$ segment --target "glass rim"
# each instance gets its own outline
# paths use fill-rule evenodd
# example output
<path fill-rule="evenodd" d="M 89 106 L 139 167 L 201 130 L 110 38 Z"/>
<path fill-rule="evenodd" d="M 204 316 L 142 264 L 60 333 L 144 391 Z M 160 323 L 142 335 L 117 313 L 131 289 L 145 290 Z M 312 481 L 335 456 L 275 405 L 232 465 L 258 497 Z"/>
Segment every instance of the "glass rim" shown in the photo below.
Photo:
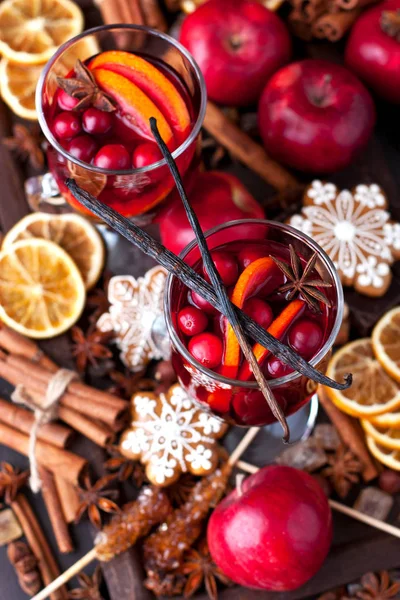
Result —
<path fill-rule="evenodd" d="M 62 44 L 46 64 L 40 75 L 35 94 L 35 102 L 39 124 L 48 142 L 64 157 L 80 167 L 93 172 L 111 176 L 122 175 L 132 175 L 146 173 L 167 165 L 165 158 L 155 163 L 143 167 L 120 170 L 114 170 L 97 167 L 74 157 L 61 145 L 53 135 L 48 125 L 43 111 L 42 102 L 44 84 L 51 69 L 57 59 L 71 46 L 85 37 L 109 30 L 118 30 L 141 31 L 162 39 L 174 46 L 186 59 L 190 64 L 194 71 L 199 84 L 200 92 L 200 103 L 199 112 L 195 123 L 189 135 L 172 153 L 172 157 L 176 160 L 195 140 L 200 132 L 205 116 L 207 101 L 207 95 L 205 81 L 200 69 L 193 57 L 182 44 L 169 35 L 146 26 L 125 24 L 111 24 L 98 26 L 84 31 Z"/>
<path fill-rule="evenodd" d="M 325 343 L 315 356 L 308 363 L 314 367 L 323 360 L 333 345 L 338 333 L 343 319 L 344 297 L 341 281 L 332 261 L 325 251 L 310 237 L 297 229 L 285 223 L 261 219 L 241 219 L 228 222 L 207 230 L 204 234 L 206 238 L 228 227 L 252 223 L 256 225 L 266 225 L 281 229 L 299 239 L 318 253 L 330 273 L 336 289 L 337 311 L 336 317 L 330 333 Z M 190 353 L 179 337 L 171 319 L 170 301 L 171 291 L 175 276 L 170 272 L 167 278 L 164 296 L 164 312 L 167 329 L 174 346 L 191 365 L 210 378 L 233 387 L 242 387 L 252 389 L 260 389 L 257 381 L 245 381 L 228 378 L 209 369 L 196 360 Z M 268 379 L 269 387 L 274 388 L 293 381 L 300 377 L 305 377 L 300 373 L 295 371 L 283 377 L 275 379 Z M 180 253 L 179 257 L 184 260 L 188 253 L 198 244 L 194 238 Z"/>

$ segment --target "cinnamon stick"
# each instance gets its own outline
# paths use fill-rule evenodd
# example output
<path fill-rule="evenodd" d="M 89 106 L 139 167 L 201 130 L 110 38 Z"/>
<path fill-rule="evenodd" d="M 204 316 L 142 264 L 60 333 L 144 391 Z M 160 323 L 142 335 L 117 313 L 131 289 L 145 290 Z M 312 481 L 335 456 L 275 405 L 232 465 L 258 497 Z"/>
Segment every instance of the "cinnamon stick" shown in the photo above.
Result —
<path fill-rule="evenodd" d="M 305 41 L 311 41 L 313 36 L 311 30 L 311 24 L 306 22 L 303 14 L 300 9 L 296 8 L 292 10 L 288 17 L 288 22 L 291 30 L 294 35 Z"/>
<path fill-rule="evenodd" d="M 300 185 L 295 178 L 283 167 L 278 163 L 270 158 L 262 147 L 255 142 L 229 119 L 224 114 L 217 106 L 208 101 L 204 124 L 204 128 L 223 146 L 232 154 L 271 185 L 280 191 L 285 191 L 291 188 L 296 188 Z"/>
<path fill-rule="evenodd" d="M 73 551 L 73 546 L 71 537 L 69 533 L 67 523 L 63 511 L 58 491 L 52 474 L 44 468 L 40 468 L 39 471 L 42 484 L 42 488 L 41 489 L 43 498 L 58 548 L 61 553 L 69 553 Z"/>
<path fill-rule="evenodd" d="M 39 464 L 53 472 L 57 472 L 62 477 L 73 484 L 77 484 L 81 474 L 87 466 L 87 461 L 83 458 L 66 450 L 62 449 L 42 441 L 38 440 L 36 444 L 36 456 Z M 0 439 L 2 444 L 26 456 L 29 454 L 29 436 L 18 431 L 0 422 Z"/>
<path fill-rule="evenodd" d="M 335 427 L 344 444 L 357 456 L 363 465 L 362 475 L 365 482 L 369 482 L 380 474 L 376 464 L 370 455 L 364 440 L 365 440 L 363 432 L 357 420 L 344 413 L 331 402 L 323 386 L 319 385 L 317 392 L 319 400 L 327 415 Z"/>
<path fill-rule="evenodd" d="M 58 411 L 58 417 L 63 421 L 68 424 L 74 429 L 98 445 L 104 448 L 105 447 L 114 440 L 114 433 L 109 427 L 99 422 L 87 417 L 76 411 L 61 405 Z"/>
<path fill-rule="evenodd" d="M 33 412 L 0 398 L 0 421 L 5 424 L 25 434 L 29 434 L 31 430 L 34 420 Z M 65 448 L 71 439 L 73 431 L 69 428 L 57 423 L 49 423 L 40 427 L 38 434 L 38 439 L 51 444 L 60 448 Z"/>
<path fill-rule="evenodd" d="M 48 370 L 54 373 L 58 370 L 57 366 L 52 360 L 48 358 L 35 342 L 31 339 L 27 338 L 3 324 L 0 324 L 0 347 L 11 353 L 23 356 L 29 359 Z"/>
<path fill-rule="evenodd" d="M 340 11 L 333 13 L 326 13 L 317 19 L 312 26 L 312 32 L 314 36 L 320 39 L 327 39 L 328 41 L 335 42 L 341 39 L 357 19 L 361 12 L 361 8 L 356 8 L 356 9 L 344 11 Z"/>
<path fill-rule="evenodd" d="M 62 507 L 64 517 L 67 523 L 69 524 L 75 521 L 79 505 L 80 504 L 77 490 L 74 486 L 64 479 L 57 473 L 53 473 L 54 479 L 58 494 Z"/>
<path fill-rule="evenodd" d="M 23 494 L 18 494 L 15 500 L 12 502 L 11 507 L 16 515 L 29 545 L 38 562 L 38 566 L 41 574 L 42 580 L 45 586 L 55 579 L 61 573 L 56 563 L 51 550 L 41 528 L 31 507 Z M 67 600 L 68 594 L 65 585 L 51 594 L 51 600 Z"/>

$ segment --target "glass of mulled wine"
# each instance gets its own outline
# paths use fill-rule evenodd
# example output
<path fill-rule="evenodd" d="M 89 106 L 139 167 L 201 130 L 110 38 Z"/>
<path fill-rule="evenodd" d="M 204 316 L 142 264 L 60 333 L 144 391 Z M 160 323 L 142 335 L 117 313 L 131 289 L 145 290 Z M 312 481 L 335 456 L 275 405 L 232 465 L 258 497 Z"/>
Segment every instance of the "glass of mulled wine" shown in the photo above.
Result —
<path fill-rule="evenodd" d="M 64 183 L 66 178 L 74 178 L 81 187 L 126 217 L 150 221 L 160 204 L 174 187 L 174 182 L 150 130 L 149 118 L 155 116 L 160 133 L 176 161 L 181 174 L 185 176 L 194 160 L 197 140 L 204 117 L 206 102 L 205 86 L 200 70 L 189 53 L 172 37 L 145 27 L 126 25 L 113 25 L 93 28 L 70 40 L 59 49 L 45 67 L 37 88 L 36 102 L 40 125 L 49 143 L 47 152 L 49 168 L 63 196 L 79 212 L 85 209 L 72 197 Z"/>
<path fill-rule="evenodd" d="M 342 319 L 343 307 L 343 291 L 333 263 L 321 248 L 309 237 L 285 224 L 260 220 L 231 221 L 207 232 L 206 237 L 214 261 L 232 301 L 275 337 L 295 350 L 313 366 L 324 373 Z M 224 317 L 199 295 L 191 291 L 176 278 L 170 275 L 167 282 L 165 301 L 165 314 L 167 327 L 172 343 L 172 362 L 181 384 L 202 406 L 231 424 L 242 426 L 262 426 L 274 423 L 275 419 L 242 353 L 234 333 Z M 308 403 L 315 390 L 316 384 L 284 363 L 253 341 L 253 350 L 275 396 L 287 417 Z M 316 254 L 316 263 L 307 274 L 307 279 L 312 285 L 307 289 L 316 290 L 318 298 L 322 293 L 325 301 L 314 299 L 307 301 L 306 294 L 291 293 L 290 278 L 284 272 L 291 269 L 294 252 L 299 262 L 298 267 L 303 272 L 308 261 Z M 202 258 L 197 244 L 194 240 L 181 254 L 183 260 L 208 279 L 204 272 Z"/>

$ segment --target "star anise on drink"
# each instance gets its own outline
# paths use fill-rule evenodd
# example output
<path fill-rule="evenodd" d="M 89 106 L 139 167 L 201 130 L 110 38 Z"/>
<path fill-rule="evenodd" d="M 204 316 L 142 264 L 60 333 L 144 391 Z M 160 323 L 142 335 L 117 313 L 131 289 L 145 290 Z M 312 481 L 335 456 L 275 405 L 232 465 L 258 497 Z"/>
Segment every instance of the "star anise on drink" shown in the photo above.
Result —
<path fill-rule="evenodd" d="M 90 520 L 94 526 L 100 530 L 102 523 L 100 510 L 106 513 L 117 513 L 120 509 L 114 500 L 118 497 L 118 491 L 108 487 L 115 479 L 115 475 L 106 475 L 99 479 L 92 485 L 88 473 L 83 478 L 83 487 L 77 487 L 80 504 L 74 521 L 79 522 L 86 511 Z"/>
<path fill-rule="evenodd" d="M 194 487 L 197 481 L 195 477 L 189 473 L 184 473 L 176 482 L 166 488 L 167 493 L 170 500 L 173 505 L 178 507 L 186 503 L 190 497 L 192 493 Z"/>
<path fill-rule="evenodd" d="M 350 597 L 360 600 L 389 600 L 393 598 L 399 598 L 400 588 L 400 583 L 391 583 L 390 577 L 388 571 L 382 571 L 377 575 L 371 572 L 362 576 L 360 583 L 362 588 L 358 590 Z M 342 600 L 349 600 L 346 596 Z"/>
<path fill-rule="evenodd" d="M 140 488 L 143 484 L 146 478 L 143 466 L 139 463 L 121 455 L 117 447 L 111 445 L 106 449 L 111 456 L 104 464 L 105 469 L 114 473 L 120 482 L 133 480 L 136 486 Z"/>
<path fill-rule="evenodd" d="M 100 588 L 102 577 L 100 566 L 98 564 L 92 576 L 90 576 L 82 572 L 77 576 L 79 587 L 68 592 L 68 600 L 104 600 L 100 592 Z"/>
<path fill-rule="evenodd" d="M 325 467 L 321 472 L 321 475 L 328 478 L 336 491 L 341 498 L 343 498 L 347 495 L 353 484 L 359 483 L 359 475 L 362 470 L 362 465 L 358 458 L 347 448 L 343 445 L 340 445 L 335 453 L 328 456 L 327 462 L 329 466 Z"/>
<path fill-rule="evenodd" d="M 190 549 L 186 554 L 185 559 L 181 568 L 181 572 L 188 577 L 184 590 L 184 598 L 192 597 L 204 582 L 205 587 L 208 597 L 212 600 L 217 600 L 218 595 L 217 580 L 225 585 L 229 585 L 232 583 L 213 562 L 205 539 L 198 544 L 197 549 Z"/>
<path fill-rule="evenodd" d="M 317 288 L 323 287 L 327 288 L 332 287 L 330 283 L 315 278 L 312 273 L 319 255 L 315 252 L 311 257 L 303 268 L 300 260 L 293 246 L 289 244 L 290 254 L 290 265 L 280 260 L 273 256 L 271 256 L 275 263 L 287 278 L 287 282 L 278 289 L 278 292 L 287 293 L 287 300 L 290 301 L 299 293 L 312 311 L 316 312 L 320 312 L 320 302 L 331 308 L 331 303 L 327 297 Z"/>
<path fill-rule="evenodd" d="M 28 160 L 32 167 L 36 169 L 41 169 L 44 165 L 44 154 L 40 145 L 41 139 L 40 129 L 37 127 L 30 129 L 21 124 L 15 124 L 13 127 L 13 136 L 5 138 L 3 142 L 7 147 L 23 160 Z"/>
<path fill-rule="evenodd" d="M 86 335 L 81 328 L 74 326 L 71 331 L 71 335 L 73 343 L 71 351 L 75 359 L 76 368 L 80 373 L 84 373 L 88 365 L 97 366 L 99 360 L 104 360 L 112 357 L 112 353 L 109 348 L 105 345 L 112 337 L 112 332 L 99 332 L 96 328 L 90 327 Z"/>
<path fill-rule="evenodd" d="M 26 484 L 29 476 L 29 471 L 21 471 L 15 468 L 10 464 L 6 462 L 2 462 L 0 465 L 0 496 L 4 497 L 5 503 L 10 504 L 15 499 L 20 488 Z"/>
<path fill-rule="evenodd" d="M 112 97 L 99 88 L 92 72 L 78 59 L 75 65 L 75 73 L 76 77 L 70 78 L 65 78 L 57 77 L 57 85 L 69 95 L 79 100 L 78 104 L 73 108 L 76 110 L 87 108 L 92 106 L 106 112 L 111 112 L 115 110 L 115 102 Z"/>

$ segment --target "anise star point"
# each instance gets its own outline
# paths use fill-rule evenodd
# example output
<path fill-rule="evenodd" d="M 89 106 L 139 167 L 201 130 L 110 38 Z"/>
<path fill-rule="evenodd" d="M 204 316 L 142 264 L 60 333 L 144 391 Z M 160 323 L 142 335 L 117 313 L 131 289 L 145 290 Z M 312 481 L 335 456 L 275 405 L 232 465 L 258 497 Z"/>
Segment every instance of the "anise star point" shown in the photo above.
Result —
<path fill-rule="evenodd" d="M 344 445 L 340 445 L 335 453 L 329 456 L 328 457 L 328 466 L 322 470 L 321 475 L 328 478 L 331 482 L 337 493 L 342 498 L 346 497 L 352 486 L 359 482 L 359 475 L 362 470 L 362 465 L 358 458 L 346 447 Z"/>
<path fill-rule="evenodd" d="M 100 89 L 93 74 L 86 65 L 85 65 L 78 59 L 75 65 L 75 71 L 76 77 L 68 78 L 57 77 L 57 83 L 59 87 L 69 95 L 79 100 L 78 104 L 73 109 L 78 110 L 90 107 L 96 108 L 105 112 L 112 112 L 116 110 L 115 103 L 113 98 Z"/>
<path fill-rule="evenodd" d="M 100 592 L 100 587 L 102 579 L 100 566 L 97 566 L 92 576 L 90 576 L 82 572 L 77 577 L 80 588 L 75 588 L 68 593 L 68 600 L 104 600 Z"/>
<path fill-rule="evenodd" d="M 188 577 L 184 590 L 184 598 L 192 597 L 204 582 L 207 594 L 210 600 L 217 600 L 218 596 L 217 579 L 226 586 L 231 584 L 230 579 L 226 577 L 213 561 L 208 548 L 206 540 L 202 540 L 196 549 L 190 549 L 187 554 L 181 569 L 182 573 Z"/>
<path fill-rule="evenodd" d="M 5 504 L 11 504 L 15 499 L 21 487 L 22 487 L 27 483 L 29 475 L 29 471 L 20 471 L 14 468 L 10 463 L 2 462 L 0 465 L 0 497 L 4 497 Z"/>
<path fill-rule="evenodd" d="M 111 332 L 101 332 L 94 328 L 90 328 L 86 335 L 80 327 L 74 326 L 71 331 L 72 343 L 72 354 L 75 359 L 76 368 L 81 374 L 85 372 L 88 365 L 97 366 L 99 360 L 105 360 L 112 357 L 112 351 L 105 345 L 111 338 Z"/>
<path fill-rule="evenodd" d="M 112 489 L 108 487 L 116 478 L 114 474 L 104 476 L 96 481 L 93 485 L 88 474 L 86 474 L 83 479 L 83 486 L 77 489 L 80 503 L 75 518 L 75 522 L 79 522 L 84 514 L 87 513 L 90 520 L 94 526 L 100 529 L 102 524 L 101 511 L 107 513 L 118 513 L 120 509 L 114 500 L 118 498 L 118 490 Z"/>

